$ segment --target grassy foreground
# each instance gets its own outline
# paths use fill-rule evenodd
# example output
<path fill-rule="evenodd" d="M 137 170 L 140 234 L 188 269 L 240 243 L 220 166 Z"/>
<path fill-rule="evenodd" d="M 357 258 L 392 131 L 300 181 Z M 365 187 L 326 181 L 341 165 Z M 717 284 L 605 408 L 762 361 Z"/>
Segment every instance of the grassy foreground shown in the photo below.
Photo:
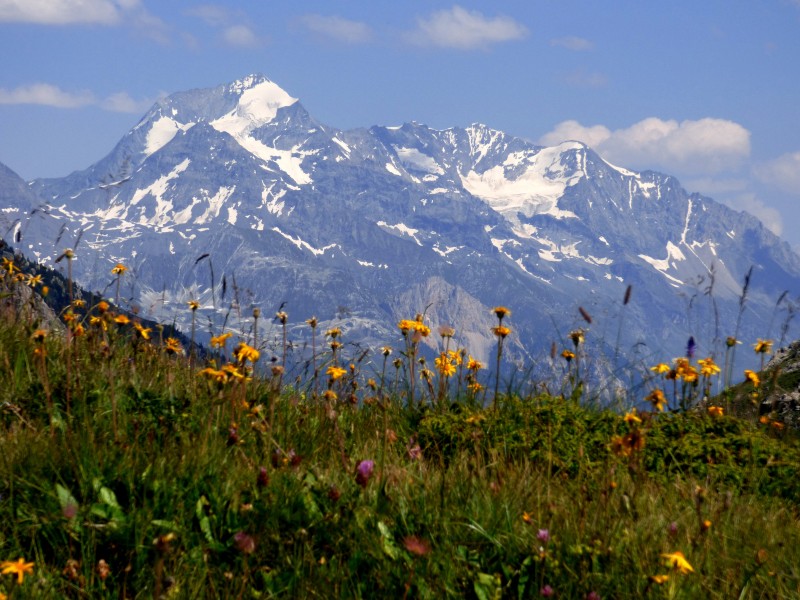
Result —
<path fill-rule="evenodd" d="M 369 372 L 337 355 L 340 332 L 328 332 L 325 351 L 316 356 L 313 380 L 287 385 L 281 364 L 253 377 L 260 358 L 256 342 L 237 345 L 230 364 L 222 366 L 227 337 L 215 337 L 216 362 L 202 364 L 174 340 L 166 340 L 102 302 L 89 307 L 78 301 L 62 312 L 64 332 L 45 325 L 13 301 L 3 304 L 0 325 L 0 592 L 11 598 L 180 598 L 365 597 L 388 598 L 795 598 L 800 597 L 800 444 L 788 428 L 728 416 L 723 410 L 618 414 L 580 406 L 579 397 L 499 395 L 484 409 L 476 376 L 454 387 L 463 365 L 437 364 L 438 379 L 415 360 L 414 321 L 405 322 L 405 348 L 376 357 L 377 368 Z M 408 368 L 391 366 L 402 355 Z"/>

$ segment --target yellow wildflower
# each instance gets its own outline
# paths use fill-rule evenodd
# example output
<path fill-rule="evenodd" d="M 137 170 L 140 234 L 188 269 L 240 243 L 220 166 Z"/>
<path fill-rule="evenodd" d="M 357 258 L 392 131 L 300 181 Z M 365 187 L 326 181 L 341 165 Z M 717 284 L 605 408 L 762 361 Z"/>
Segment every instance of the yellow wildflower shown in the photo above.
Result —
<path fill-rule="evenodd" d="M 26 562 L 22 557 L 16 561 L 3 561 L 0 565 L 1 574 L 17 574 L 17 581 L 20 586 L 23 582 L 25 573 L 33 574 L 34 562 Z"/>
<path fill-rule="evenodd" d="M 629 424 L 637 423 L 641 423 L 642 421 L 640 417 L 638 417 L 637 412 L 635 408 L 634 408 L 627 412 L 623 418 L 624 421 Z"/>
<path fill-rule="evenodd" d="M 645 399 L 653 404 L 654 408 L 659 411 L 663 411 L 664 407 L 667 403 L 665 396 L 662 390 L 658 389 L 654 389 Z"/>
<path fill-rule="evenodd" d="M 175 338 L 169 336 L 166 341 L 165 350 L 168 354 L 178 354 L 182 352 L 182 348 L 179 341 Z"/>
<path fill-rule="evenodd" d="M 138 322 L 134 322 L 134 327 L 135 329 L 142 339 L 146 340 L 150 340 L 150 334 L 153 330 L 150 328 L 145 328 Z"/>
<path fill-rule="evenodd" d="M 582 329 L 578 329 L 569 333 L 568 336 L 576 347 L 585 341 L 585 331 Z"/>
<path fill-rule="evenodd" d="M 470 391 L 474 394 L 476 394 L 482 391 L 483 391 L 484 387 L 481 383 L 477 382 L 472 382 L 467 386 L 469 390 Z"/>
<path fill-rule="evenodd" d="M 210 346 L 213 348 L 224 348 L 228 339 L 233 336 L 231 332 L 227 332 L 218 336 L 211 337 L 210 342 Z"/>
<path fill-rule="evenodd" d="M 571 351 L 566 349 L 562 351 L 561 356 L 568 362 L 575 358 L 575 354 Z"/>
<path fill-rule="evenodd" d="M 744 370 L 745 380 L 752 383 L 754 388 L 758 388 L 760 384 L 760 380 L 758 375 L 755 371 L 749 370 Z"/>
<path fill-rule="evenodd" d="M 677 552 L 661 554 L 661 556 L 664 560 L 665 565 L 678 571 L 683 574 L 687 574 L 693 572 L 693 568 L 684 556 L 682 552 L 676 551 Z"/>
<path fill-rule="evenodd" d="M 340 334 L 341 336 L 341 331 L 337 326 L 326 331 L 325 335 L 334 339 L 336 339 Z"/>
<path fill-rule="evenodd" d="M 503 306 L 497 306 L 492 309 L 492 311 L 497 317 L 500 322 L 505 317 L 511 315 L 511 311 L 507 308 Z"/>
<path fill-rule="evenodd" d="M 191 311 L 195 311 L 200 308 L 200 303 L 195 300 L 191 300 L 187 302 L 187 304 Z"/>
<path fill-rule="evenodd" d="M 492 332 L 498 337 L 502 339 L 506 337 L 511 333 L 511 329 L 507 327 L 503 326 L 492 327 Z"/>
<path fill-rule="evenodd" d="M 698 359 L 698 364 L 701 367 L 700 374 L 705 377 L 709 377 L 720 373 L 721 369 L 715 363 L 712 357 L 709 357 L 705 359 Z"/>
<path fill-rule="evenodd" d="M 122 275 L 128 270 L 127 267 L 120 263 L 118 263 L 112 268 L 111 273 L 115 275 Z"/>
<path fill-rule="evenodd" d="M 347 370 L 333 365 L 330 365 L 326 371 L 326 374 L 330 377 L 331 381 L 336 381 L 342 377 L 347 373 Z"/>
<path fill-rule="evenodd" d="M 455 364 L 449 358 L 446 353 L 442 353 L 440 356 L 436 357 L 434 361 L 437 369 L 440 374 L 445 377 L 449 377 L 455 374 L 457 369 Z"/>
<path fill-rule="evenodd" d="M 484 365 L 479 361 L 475 359 L 471 356 L 469 356 L 467 364 L 467 369 L 470 371 L 476 371 L 484 368 Z"/>
<path fill-rule="evenodd" d="M 659 575 L 654 575 L 647 577 L 651 582 L 661 586 L 669 580 L 669 576 L 665 574 L 657 574 Z"/>
<path fill-rule="evenodd" d="M 754 349 L 756 353 L 763 354 L 768 354 L 772 353 L 772 349 L 773 341 L 769 340 L 758 339 L 756 344 L 754 344 Z"/>
<path fill-rule="evenodd" d="M 130 319 L 125 315 L 119 314 L 114 318 L 114 322 L 115 322 L 120 325 L 125 325 L 130 323 Z"/>
<path fill-rule="evenodd" d="M 260 354 L 258 350 L 242 342 L 236 346 L 233 352 L 234 357 L 241 363 L 248 361 L 254 363 L 258 361 L 260 357 Z"/>
<path fill-rule="evenodd" d="M 719 406 L 711 406 L 709 407 L 708 408 L 708 414 L 713 417 L 722 417 L 724 413 L 723 407 Z"/>

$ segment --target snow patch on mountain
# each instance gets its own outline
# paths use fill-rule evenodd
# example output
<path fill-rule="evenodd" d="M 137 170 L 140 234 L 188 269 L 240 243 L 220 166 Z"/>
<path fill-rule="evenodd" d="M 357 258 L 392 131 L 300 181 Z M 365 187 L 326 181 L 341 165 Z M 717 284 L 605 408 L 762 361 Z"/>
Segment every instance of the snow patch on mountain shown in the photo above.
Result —
<path fill-rule="evenodd" d="M 279 109 L 290 106 L 298 100 L 293 98 L 281 88 L 269 80 L 265 80 L 253 85 L 251 77 L 231 86 L 235 92 L 244 87 L 236 107 L 229 113 L 211 122 L 212 126 L 219 131 L 228 133 L 235 138 L 246 137 L 251 131 L 268 123 L 275 118 Z"/>
<path fill-rule="evenodd" d="M 545 148 L 526 159 L 530 164 L 522 174 L 516 177 L 510 177 L 506 165 L 497 165 L 481 173 L 471 170 L 465 175 L 461 173 L 461 181 L 464 188 L 472 194 L 483 200 L 491 207 L 504 216 L 513 224 L 519 224 L 519 214 L 529 218 L 538 214 L 547 214 L 558 219 L 577 218 L 576 213 L 558 208 L 558 199 L 563 195 L 566 188 L 577 183 L 586 174 L 581 170 L 571 170 L 564 162 L 564 153 L 571 150 L 583 151 L 583 145 L 570 142 L 550 148 Z M 512 169 L 522 162 L 522 157 L 518 156 L 513 157 L 507 166 Z"/>
<path fill-rule="evenodd" d="M 184 132 L 196 124 L 192 122 L 184 124 L 166 116 L 163 116 L 154 122 L 147 134 L 143 151 L 146 156 L 150 156 L 168 144 L 180 130 Z"/>
<path fill-rule="evenodd" d="M 394 146 L 393 147 L 401 162 L 405 167 L 410 168 L 427 173 L 437 175 L 443 175 L 444 171 L 437 163 L 434 158 L 426 154 L 415 148 L 409 148 Z"/>
<path fill-rule="evenodd" d="M 411 237 L 419 246 L 423 245 L 416 236 L 419 230 L 411 228 L 406 225 L 402 223 L 394 225 L 390 225 L 384 221 L 378 221 L 376 224 L 380 227 L 391 230 L 397 231 L 404 235 Z"/>

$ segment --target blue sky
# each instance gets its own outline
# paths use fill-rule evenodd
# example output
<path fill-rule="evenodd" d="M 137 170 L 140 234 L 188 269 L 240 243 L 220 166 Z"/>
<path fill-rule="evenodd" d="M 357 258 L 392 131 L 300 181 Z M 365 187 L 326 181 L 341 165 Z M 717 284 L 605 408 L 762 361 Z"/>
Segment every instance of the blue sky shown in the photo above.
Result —
<path fill-rule="evenodd" d="M 800 0 L 714 0 L 669 2 L 566 0 L 519 0 L 488 3 L 409 0 L 393 3 L 370 0 L 287 2 L 272 0 L 208 3 L 185 0 L 0 0 L 0 160 L 26 179 L 65 175 L 101 159 L 162 94 L 226 83 L 250 73 L 263 73 L 299 100 L 317 120 L 341 129 L 417 121 L 438 129 L 479 122 L 543 145 L 580 138 L 614 164 L 638 170 L 652 169 L 675 175 L 688 191 L 697 191 L 762 218 L 766 225 L 800 249 L 800 135 Z"/>

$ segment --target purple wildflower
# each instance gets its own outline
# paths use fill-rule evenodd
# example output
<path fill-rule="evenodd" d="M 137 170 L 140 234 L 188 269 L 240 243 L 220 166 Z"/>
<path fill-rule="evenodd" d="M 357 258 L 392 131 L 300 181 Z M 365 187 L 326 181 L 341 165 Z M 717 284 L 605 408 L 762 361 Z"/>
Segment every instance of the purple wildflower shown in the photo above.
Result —
<path fill-rule="evenodd" d="M 555 592 L 553 588 L 549 585 L 545 585 L 541 588 L 540 593 L 541 597 L 549 597 L 547 598 L 554 596 Z"/>
<path fill-rule="evenodd" d="M 364 460 L 359 463 L 356 469 L 356 482 L 361 486 L 365 488 L 374 471 L 375 463 L 371 460 Z"/>
<path fill-rule="evenodd" d="M 551 537 L 549 533 L 549 530 L 545 529 L 539 529 L 537 533 L 537 539 L 543 543 L 547 543 L 550 541 Z"/>

